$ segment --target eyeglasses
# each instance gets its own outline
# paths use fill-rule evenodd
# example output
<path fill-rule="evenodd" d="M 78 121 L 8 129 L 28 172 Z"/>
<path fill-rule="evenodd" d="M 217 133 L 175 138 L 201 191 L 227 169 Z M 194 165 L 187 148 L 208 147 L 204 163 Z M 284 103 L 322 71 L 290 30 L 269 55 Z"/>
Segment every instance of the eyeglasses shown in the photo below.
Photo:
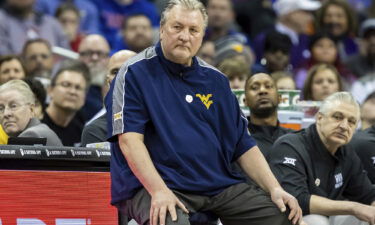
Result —
<path fill-rule="evenodd" d="M 81 86 L 77 84 L 73 84 L 67 81 L 65 81 L 55 84 L 55 86 L 60 86 L 66 89 L 70 89 L 73 88 L 77 91 L 83 91 L 87 88 Z"/>
<path fill-rule="evenodd" d="M 30 56 L 29 57 L 28 55 L 27 60 L 31 60 L 34 61 L 38 59 L 36 58 L 40 58 L 44 60 L 48 59 L 51 55 L 52 54 L 35 54 Z"/>
<path fill-rule="evenodd" d="M 5 111 L 7 107 L 11 112 L 15 112 L 19 110 L 22 107 L 26 105 L 29 105 L 30 103 L 21 104 L 17 103 L 11 103 L 6 106 L 7 105 L 0 105 L 0 115 L 2 115 L 6 112 Z"/>
<path fill-rule="evenodd" d="M 83 51 L 79 53 L 81 57 L 91 57 L 95 55 L 99 56 L 97 57 L 100 58 L 105 58 L 109 56 L 109 53 L 107 52 L 100 51 L 96 51 L 86 50 L 88 51 Z"/>

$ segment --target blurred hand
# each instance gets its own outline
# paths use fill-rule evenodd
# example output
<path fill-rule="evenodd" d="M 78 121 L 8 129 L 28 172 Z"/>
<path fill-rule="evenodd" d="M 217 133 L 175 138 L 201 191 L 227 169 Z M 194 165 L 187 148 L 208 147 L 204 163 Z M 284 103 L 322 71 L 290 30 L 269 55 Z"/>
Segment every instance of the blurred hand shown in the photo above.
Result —
<path fill-rule="evenodd" d="M 286 212 L 286 207 L 288 206 L 290 210 L 290 215 L 289 213 L 288 219 L 292 221 L 293 224 L 305 224 L 302 220 L 302 211 L 300 207 L 299 206 L 297 199 L 285 191 L 280 187 L 276 188 L 271 191 L 271 198 L 272 200 L 282 212 Z"/>
<path fill-rule="evenodd" d="M 170 189 L 166 189 L 166 190 L 159 191 L 154 193 L 151 197 L 150 219 L 150 225 L 164 225 L 167 214 L 167 212 L 169 212 L 173 221 L 177 221 L 176 205 L 180 208 L 186 213 L 188 213 L 188 211 L 184 205 L 175 195 Z"/>

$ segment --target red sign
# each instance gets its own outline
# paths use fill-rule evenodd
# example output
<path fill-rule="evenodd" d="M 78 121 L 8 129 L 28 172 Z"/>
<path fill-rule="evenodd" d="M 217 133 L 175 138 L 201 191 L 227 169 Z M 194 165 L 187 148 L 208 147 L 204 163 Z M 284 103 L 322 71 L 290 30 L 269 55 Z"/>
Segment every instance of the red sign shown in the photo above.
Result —
<path fill-rule="evenodd" d="M 110 205 L 110 176 L 108 172 L 42 171 L 6 171 L 2 170 L 0 173 L 0 225 L 68 225 L 117 225 L 118 221 L 116 208 Z"/>

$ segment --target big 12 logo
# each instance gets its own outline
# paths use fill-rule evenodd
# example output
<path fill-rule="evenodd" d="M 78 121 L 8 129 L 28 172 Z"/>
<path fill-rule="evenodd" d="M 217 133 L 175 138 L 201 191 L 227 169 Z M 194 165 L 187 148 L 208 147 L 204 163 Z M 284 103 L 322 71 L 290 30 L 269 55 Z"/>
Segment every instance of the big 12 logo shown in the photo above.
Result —
<path fill-rule="evenodd" d="M 79 218 L 79 219 L 62 218 L 58 218 L 56 219 L 55 220 L 55 224 L 53 225 L 91 225 L 91 221 L 92 220 L 83 218 L 84 219 Z M 42 221 L 42 220 L 34 218 L 17 218 L 17 222 L 16 225 L 48 225 Z M 0 220 L 0 225 L 5 225 L 7 224 L 3 224 L 1 218 Z"/>

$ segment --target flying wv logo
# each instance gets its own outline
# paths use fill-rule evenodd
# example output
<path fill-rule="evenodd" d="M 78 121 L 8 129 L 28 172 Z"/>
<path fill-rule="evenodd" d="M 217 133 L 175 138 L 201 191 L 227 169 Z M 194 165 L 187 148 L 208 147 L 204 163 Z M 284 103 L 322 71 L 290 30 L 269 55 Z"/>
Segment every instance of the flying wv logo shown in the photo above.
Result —
<path fill-rule="evenodd" d="M 196 97 L 198 97 L 206 107 L 207 109 L 208 110 L 211 105 L 212 103 L 213 105 L 213 101 L 212 100 L 208 100 L 212 97 L 212 94 L 203 95 L 199 94 L 196 94 Z"/>

